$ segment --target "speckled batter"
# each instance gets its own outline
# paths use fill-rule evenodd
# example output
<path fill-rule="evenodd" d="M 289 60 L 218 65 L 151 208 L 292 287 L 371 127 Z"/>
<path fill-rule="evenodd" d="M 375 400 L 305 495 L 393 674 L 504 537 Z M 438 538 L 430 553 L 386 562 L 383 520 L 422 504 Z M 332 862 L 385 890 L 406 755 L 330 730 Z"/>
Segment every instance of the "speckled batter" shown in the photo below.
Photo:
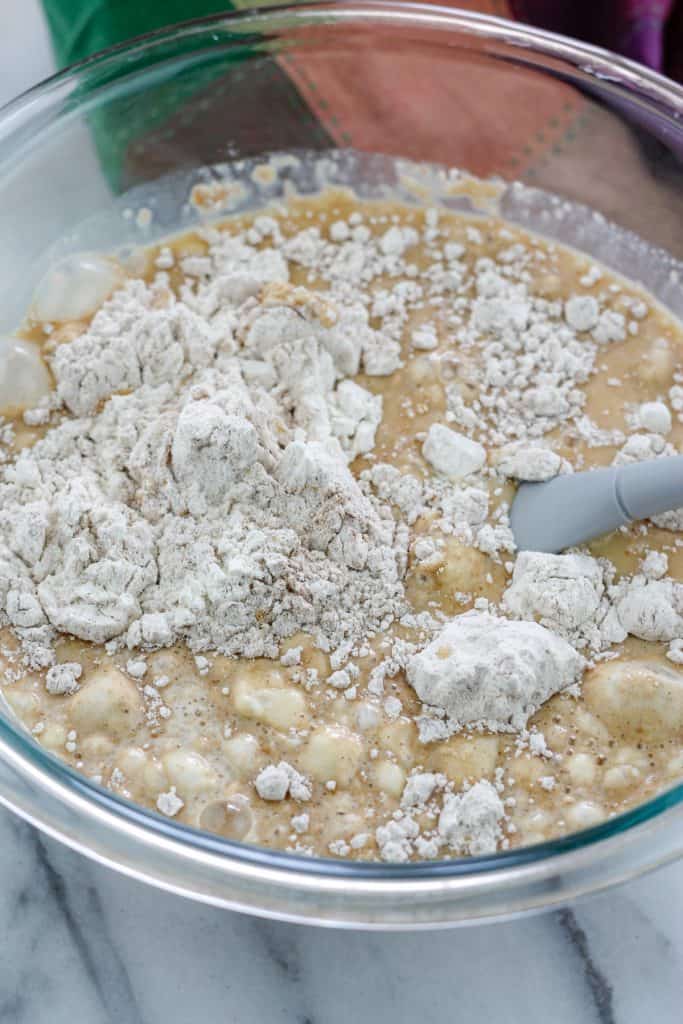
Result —
<path fill-rule="evenodd" d="M 82 666 L 76 693 L 48 694 L 43 671 L 24 671 L 11 629 L 2 631 L 5 700 L 38 742 L 111 791 L 191 825 L 251 843 L 321 855 L 376 860 L 382 852 L 376 832 L 398 812 L 410 773 L 440 773 L 442 790 L 455 793 L 482 779 L 494 782 L 505 808 L 500 847 L 522 846 L 587 827 L 647 800 L 683 776 L 683 677 L 667 653 L 668 645 L 630 637 L 609 647 L 610 659 L 590 657 L 579 695 L 556 694 L 534 715 L 524 736 L 464 732 L 428 743 L 420 742 L 415 721 L 422 708 L 402 669 L 385 677 L 381 692 L 369 684 L 372 670 L 386 657 L 390 638 L 419 639 L 419 630 L 398 623 L 351 658 L 354 667 L 344 686 L 327 680 L 341 669 L 303 633 L 284 640 L 279 659 L 237 660 L 206 651 L 197 656 L 181 646 L 151 652 L 107 651 L 66 635 L 56 645 L 58 661 Z M 676 390 L 683 367 L 683 338 L 679 324 L 646 294 L 582 256 L 496 219 L 440 213 L 438 244 L 425 237 L 431 222 L 424 210 L 398 204 L 361 202 L 342 191 L 296 200 L 271 211 L 286 238 L 313 226 L 341 241 L 360 224 L 377 236 L 393 226 L 416 228 L 418 239 L 409 249 L 410 273 L 399 280 L 420 281 L 434 265 L 434 244 L 457 255 L 462 281 L 469 281 L 479 260 L 522 276 L 530 294 L 558 304 L 580 293 L 623 317 L 625 336 L 601 348 L 587 382 L 583 383 L 585 426 L 561 421 L 542 440 L 575 469 L 609 464 L 629 436 L 651 434 L 633 419 L 644 402 L 663 402 L 673 415 L 665 441 L 679 449 L 683 435 Z M 468 431 L 448 420 L 449 388 L 471 403 L 477 399 L 476 370 L 481 348 L 461 346 L 453 315 L 459 286 L 407 309 L 401 323 L 401 366 L 387 376 L 359 374 L 353 380 L 384 402 L 373 451 L 357 457 L 350 468 L 356 477 L 382 462 L 427 482 L 436 475 L 421 451 L 430 425 L 445 422 L 482 442 L 493 467 L 502 444 L 478 423 Z M 423 509 L 411 525 L 404 588 L 410 607 L 448 619 L 473 608 L 499 607 L 513 570 L 515 555 L 501 547 L 491 552 L 439 527 L 440 514 Z M 669 578 L 683 580 L 683 538 L 675 531 L 640 523 L 592 544 L 589 552 L 612 563 L 618 578 L 636 573 L 648 551 L 666 553 Z M 199 231 L 148 251 L 143 274 L 149 281 L 163 264 L 175 291 L 185 284 L 184 258 L 205 255 L 208 243 Z M 262 799 L 254 782 L 265 767 L 285 762 L 310 782 L 310 799 Z M 81 335 L 88 321 L 28 321 L 23 333 L 47 353 Z M 514 482 L 492 470 L 486 481 L 490 524 L 514 494 Z M 27 426 L 20 412 L 6 419 L 15 428 L 7 459 L 45 434 L 46 425 Z M 290 260 L 290 284 L 325 290 L 324 277 Z M 435 834 L 439 803 L 423 805 L 414 816 L 423 836 Z M 221 231 L 247 232 L 252 217 L 223 222 Z M 367 285 L 374 293 L 399 281 L 384 276 Z M 620 444 L 598 433 L 623 431 Z M 420 540 L 437 537 L 438 545 L 420 549 Z M 445 846 L 438 856 L 455 855 Z"/>

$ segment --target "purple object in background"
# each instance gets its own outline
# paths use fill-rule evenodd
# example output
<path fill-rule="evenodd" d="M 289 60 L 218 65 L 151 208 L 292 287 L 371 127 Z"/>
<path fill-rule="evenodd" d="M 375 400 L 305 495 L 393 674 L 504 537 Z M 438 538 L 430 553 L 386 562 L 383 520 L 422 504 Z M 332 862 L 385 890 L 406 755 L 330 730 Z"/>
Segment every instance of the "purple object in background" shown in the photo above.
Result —
<path fill-rule="evenodd" d="M 509 0 L 516 19 L 606 48 L 647 66 L 683 84 L 683 0 Z M 618 105 L 622 114 L 627 116 L 635 126 L 645 127 L 650 135 L 656 135 L 678 161 L 683 161 L 683 128 L 672 129 L 669 122 L 660 122 L 652 115 L 644 115 L 639 105 L 621 101 Z M 600 97 L 608 107 L 614 102 L 607 90 Z M 600 91 L 593 86 L 590 92 L 596 97 Z"/>
<path fill-rule="evenodd" d="M 554 31 L 605 47 L 675 77 L 680 76 L 683 44 L 680 32 L 681 22 L 680 4 L 673 0 L 512 0 L 512 7 L 517 19 Z"/>

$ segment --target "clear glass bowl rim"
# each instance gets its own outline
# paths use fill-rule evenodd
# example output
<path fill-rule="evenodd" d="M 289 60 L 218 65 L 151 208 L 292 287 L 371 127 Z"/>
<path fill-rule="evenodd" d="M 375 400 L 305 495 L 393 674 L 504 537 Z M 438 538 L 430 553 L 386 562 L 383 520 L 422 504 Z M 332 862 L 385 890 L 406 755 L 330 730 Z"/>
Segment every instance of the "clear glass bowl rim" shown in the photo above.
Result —
<path fill-rule="evenodd" d="M 0 715 L 0 759 L 31 786 L 36 786 L 81 815 L 142 845 L 164 851 L 190 870 L 198 857 L 219 874 L 262 877 L 264 884 L 314 886 L 321 898 L 384 891 L 386 898 L 457 895 L 459 889 L 490 891 L 492 885 L 511 891 L 528 883 L 530 874 L 550 879 L 586 869 L 586 854 L 616 850 L 619 838 L 646 832 L 650 843 L 659 824 L 675 830 L 677 838 L 649 857 L 641 851 L 630 869 L 620 865 L 618 878 L 603 870 L 591 882 L 578 885 L 573 895 L 581 895 L 648 869 L 683 854 L 683 782 L 655 798 L 604 823 L 559 839 L 485 857 L 396 865 L 309 858 L 231 841 L 161 817 L 98 786 L 40 747 L 21 727 Z M 273 33 L 278 39 L 305 27 L 323 26 L 334 29 L 355 24 L 368 28 L 421 26 L 431 31 L 456 30 L 464 36 L 518 48 L 518 56 L 560 59 L 669 121 L 674 132 L 683 132 L 683 88 L 653 71 L 603 49 L 492 16 L 428 4 L 374 0 L 355 2 L 326 1 L 231 12 L 188 21 L 139 37 L 96 54 L 46 79 L 0 109 L 0 144 L 53 101 L 57 104 L 91 72 L 123 67 L 122 76 L 134 70 L 137 60 L 166 45 L 196 37 L 204 44 L 244 46 L 241 36 Z M 35 806 L 23 806 L 0 781 L 0 801 L 40 828 L 90 856 L 124 872 L 207 901 L 292 920 L 311 920 L 311 913 L 281 912 L 237 899 L 204 894 L 188 885 L 169 885 L 155 878 L 153 870 L 141 871 L 89 847 L 87 836 L 76 838 Z M 513 913 L 539 908 L 561 897 L 548 889 L 547 899 L 515 902 Z M 361 914 L 353 923 L 381 927 L 363 919 Z M 494 918 L 509 911 L 493 909 Z M 341 914 L 335 923 L 347 923 Z M 319 923 L 332 923 L 321 916 Z"/>

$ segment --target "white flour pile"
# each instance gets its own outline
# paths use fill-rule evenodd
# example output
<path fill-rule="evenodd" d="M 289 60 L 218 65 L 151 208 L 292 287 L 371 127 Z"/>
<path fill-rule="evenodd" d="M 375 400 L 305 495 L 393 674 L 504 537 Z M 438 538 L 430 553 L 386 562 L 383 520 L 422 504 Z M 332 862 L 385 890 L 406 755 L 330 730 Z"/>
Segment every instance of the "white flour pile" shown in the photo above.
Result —
<path fill-rule="evenodd" d="M 216 257 L 222 268 L 194 302 L 207 307 L 209 291 L 243 298 L 237 306 L 226 300 L 216 316 L 202 316 L 174 298 L 163 284 L 131 283 L 106 304 L 84 336 L 57 349 L 53 362 L 59 399 L 79 418 L 66 420 L 4 471 L 2 485 L 0 589 L 5 615 L 38 660 L 47 658 L 50 627 L 96 643 L 115 641 L 133 647 L 167 645 L 182 639 L 194 650 L 213 649 L 232 654 L 276 656 L 280 640 L 298 630 L 307 630 L 328 651 L 387 626 L 403 607 L 400 565 L 405 562 L 405 538 L 374 500 L 363 494 L 347 467 L 347 455 L 371 445 L 382 401 L 342 377 L 342 366 L 356 370 L 363 355 L 363 334 L 330 307 L 319 311 L 335 324 L 324 328 L 313 306 L 302 316 L 292 304 L 307 293 L 261 288 L 269 280 L 287 277 L 286 265 L 279 254 L 226 243 Z"/>

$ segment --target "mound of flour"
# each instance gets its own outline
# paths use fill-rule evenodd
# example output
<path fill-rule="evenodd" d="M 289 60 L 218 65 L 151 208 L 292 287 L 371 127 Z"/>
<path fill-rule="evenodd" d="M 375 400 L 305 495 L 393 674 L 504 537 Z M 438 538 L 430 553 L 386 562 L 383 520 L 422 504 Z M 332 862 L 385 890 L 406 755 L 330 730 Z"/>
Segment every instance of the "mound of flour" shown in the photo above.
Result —
<path fill-rule="evenodd" d="M 211 250 L 203 278 L 179 300 L 161 273 L 152 285 L 133 280 L 103 306 L 81 337 L 56 349 L 52 359 L 57 399 L 69 414 L 1 472 L 0 483 L 0 604 L 4 621 L 16 628 L 34 665 L 51 664 L 53 631 L 62 631 L 88 641 L 152 648 L 183 640 L 194 650 L 210 649 L 247 656 L 276 656 L 281 638 L 306 629 L 325 650 L 348 645 L 389 624 L 402 610 L 406 538 L 380 500 L 362 493 L 347 462 L 373 445 L 382 399 L 344 378 L 360 369 L 366 350 L 374 353 L 383 341 L 352 306 L 340 311 L 313 293 L 287 284 L 287 264 L 278 250 L 257 248 L 227 236 Z"/>

